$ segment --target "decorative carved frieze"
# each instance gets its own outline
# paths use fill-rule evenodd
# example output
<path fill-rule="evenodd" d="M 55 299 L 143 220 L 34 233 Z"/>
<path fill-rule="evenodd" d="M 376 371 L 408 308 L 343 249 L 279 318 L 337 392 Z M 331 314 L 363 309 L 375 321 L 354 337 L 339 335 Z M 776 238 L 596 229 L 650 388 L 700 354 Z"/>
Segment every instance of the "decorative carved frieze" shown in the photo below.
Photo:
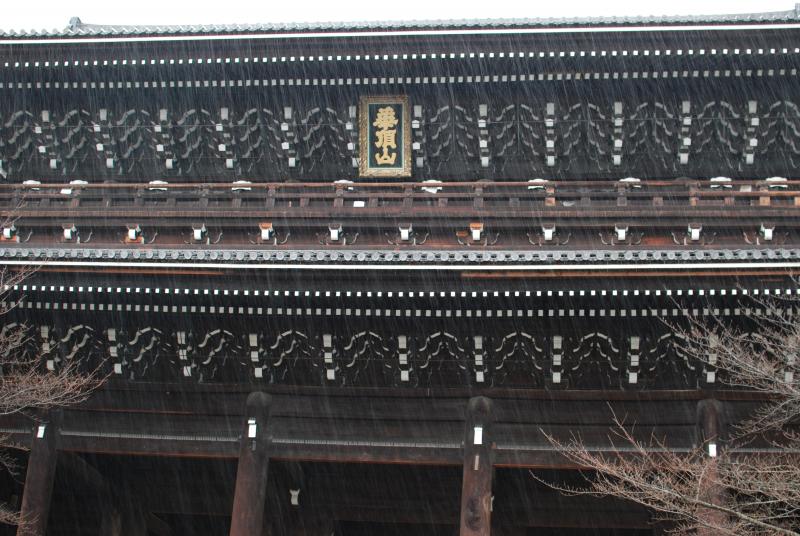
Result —
<path fill-rule="evenodd" d="M 74 365 L 85 371 L 101 370 L 113 377 L 130 381 L 256 383 L 283 385 L 349 387 L 437 387 L 585 389 L 690 389 L 698 387 L 705 369 L 714 364 L 700 363 L 682 353 L 680 339 L 653 318 L 639 321 L 635 347 L 631 346 L 629 334 L 612 329 L 606 321 L 599 332 L 586 323 L 559 331 L 558 326 L 534 321 L 488 321 L 464 331 L 453 323 L 421 319 L 399 339 L 385 321 L 345 323 L 342 327 L 302 320 L 291 322 L 279 318 L 260 326 L 250 321 L 236 325 L 206 317 L 174 319 L 157 325 L 149 324 L 146 316 L 120 322 L 111 312 L 86 323 L 53 327 L 31 319 L 21 326 L 32 334 L 28 350 L 40 353 L 44 368 L 55 370 Z M 63 321 L 63 317 L 55 316 L 53 322 Z"/>
<path fill-rule="evenodd" d="M 589 98 L 575 95 L 541 95 L 522 85 L 509 95 L 471 97 L 437 91 L 411 93 L 407 97 L 416 110 L 413 122 L 406 108 L 406 127 L 414 126 L 413 147 L 410 128 L 402 128 L 403 175 L 423 180 L 527 179 L 538 176 L 560 179 L 635 176 L 643 177 L 790 176 L 800 161 L 800 112 L 796 96 L 737 95 L 722 87 L 720 96 L 677 94 L 669 101 L 645 91 L 621 98 L 601 88 Z M 120 93 L 103 104 L 70 102 L 62 107 L 32 103 L 22 109 L 7 105 L 0 110 L 0 159 L 6 179 L 83 177 L 95 180 L 179 179 L 233 181 L 243 176 L 267 181 L 357 179 L 354 105 L 359 96 L 334 92 L 317 102 L 272 92 L 253 96 L 253 102 L 231 101 L 221 94 L 202 104 L 180 95 L 166 108 L 128 108 Z"/>

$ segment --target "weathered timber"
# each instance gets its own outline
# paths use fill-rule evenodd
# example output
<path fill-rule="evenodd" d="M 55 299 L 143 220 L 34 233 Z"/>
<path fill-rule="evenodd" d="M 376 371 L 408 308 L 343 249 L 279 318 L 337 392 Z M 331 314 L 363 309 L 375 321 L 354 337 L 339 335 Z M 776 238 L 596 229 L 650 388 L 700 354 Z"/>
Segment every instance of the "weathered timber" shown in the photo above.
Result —
<path fill-rule="evenodd" d="M 17 532 L 17 536 L 42 536 L 46 533 L 58 456 L 57 450 L 58 446 L 61 415 L 59 411 L 51 411 L 44 420 L 34 426 L 32 443 L 27 468 L 22 503 L 20 522 Z"/>
<path fill-rule="evenodd" d="M 324 396 L 303 389 L 292 393 L 270 389 L 275 401 L 270 423 L 273 457 L 284 460 L 313 461 L 416 463 L 458 465 L 463 461 L 460 445 L 463 431 L 463 398 L 441 394 L 434 398 L 395 391 L 380 397 L 357 391 L 328 393 Z M 220 458 L 236 459 L 238 451 L 238 431 L 245 395 L 241 387 L 205 386 L 171 386 L 169 393 L 153 391 L 153 386 L 142 385 L 114 391 L 100 391 L 84 407 L 65 411 L 61 448 L 70 452 Z M 598 404 L 597 393 L 587 393 L 584 401 L 575 392 L 498 394 L 494 404 L 493 436 L 495 463 L 499 466 L 517 467 L 572 466 L 542 437 L 540 429 L 567 440 L 571 431 L 579 428 L 589 448 L 608 448 L 608 429 L 613 425 L 611 412 L 628 416 L 638 438 L 645 440 L 653 432 L 668 439 L 672 449 L 688 449 L 702 442 L 696 414 L 697 392 L 668 392 L 663 397 L 631 396 L 627 399 Z M 739 400 L 722 390 L 714 394 L 730 398 L 723 407 L 726 420 L 735 421 L 745 418 L 759 403 L 755 400 Z M 4 428 L 13 432 L 13 440 L 29 446 L 31 439 L 25 431 L 26 422 L 10 420 Z M 752 444 L 753 448 L 769 447 Z"/>
<path fill-rule="evenodd" d="M 639 19 L 286 26 L 108 27 L 72 21 L 64 32 L 2 35 L 0 81 L 0 212 L 15 222 L 0 232 L 0 265 L 43 267 L 5 298 L 18 303 L 6 320 L 29 329 L 28 355 L 42 355 L 54 371 L 72 362 L 110 375 L 105 388 L 81 406 L 65 410 L 56 451 L 43 449 L 24 416 L 1 417 L 0 433 L 33 449 L 29 477 L 42 453 L 60 456 L 48 536 L 138 535 L 416 536 L 497 535 L 649 534 L 652 518 L 645 508 L 610 498 L 565 497 L 537 486 L 528 469 L 575 481 L 581 472 L 543 438 L 579 434 L 590 450 L 609 452 L 610 414 L 624 415 L 637 439 L 659 436 L 678 454 L 722 444 L 724 425 L 750 415 L 762 394 L 728 390 L 714 363 L 684 357 L 672 326 L 690 318 L 719 318 L 745 328 L 764 313 L 749 297 L 795 294 L 790 272 L 800 266 L 799 96 L 798 9 L 775 14 Z M 358 177 L 362 96 L 401 91 L 413 112 L 413 176 L 370 183 Z M 242 410 L 251 391 L 270 393 L 255 412 Z M 770 452 L 769 437 L 748 444 L 748 454 Z M 708 501 L 725 499 L 712 485 Z"/>
<path fill-rule="evenodd" d="M 715 506 L 723 506 L 725 502 L 725 490 L 721 485 L 718 479 L 717 458 L 724 434 L 722 418 L 722 403 L 713 399 L 707 399 L 698 402 L 698 415 L 702 431 L 703 447 L 705 454 L 711 458 L 709 468 L 704 477 L 705 481 L 699 482 L 701 496 L 700 498 Z M 712 536 L 719 532 L 712 527 L 726 526 L 726 513 L 710 508 L 699 508 L 699 516 L 702 525 L 698 530 L 698 536 Z"/>
<path fill-rule="evenodd" d="M 270 442 L 268 425 L 272 399 L 267 393 L 255 392 L 248 396 L 244 421 L 241 437 L 230 536 L 253 536 L 261 533 L 263 529 Z"/>
<path fill-rule="evenodd" d="M 461 497 L 460 536 L 489 536 L 491 529 L 492 490 L 493 466 L 492 401 L 485 397 L 473 397 L 468 403 L 465 421 L 463 451 L 463 476 Z"/>

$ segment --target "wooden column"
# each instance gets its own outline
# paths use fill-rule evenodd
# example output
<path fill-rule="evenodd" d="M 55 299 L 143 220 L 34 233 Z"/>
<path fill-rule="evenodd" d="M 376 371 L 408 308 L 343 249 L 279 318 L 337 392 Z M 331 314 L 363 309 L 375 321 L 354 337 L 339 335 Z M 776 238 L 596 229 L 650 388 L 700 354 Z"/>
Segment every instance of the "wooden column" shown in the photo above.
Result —
<path fill-rule="evenodd" d="M 702 498 L 707 502 L 716 505 L 723 505 L 725 501 L 725 491 L 718 483 L 718 475 L 716 465 L 717 457 L 720 453 L 722 432 L 721 413 L 721 404 L 718 400 L 708 399 L 698 402 L 698 418 L 702 433 L 702 444 L 705 455 L 709 457 L 710 466 L 706 473 L 706 481 L 699 483 Z M 712 527 L 725 526 L 726 518 L 724 513 L 711 509 L 703 509 L 699 515 L 700 519 Z M 698 536 L 711 536 L 719 532 L 709 527 L 698 527 Z"/>
<path fill-rule="evenodd" d="M 26 476 L 23 493 L 21 513 L 21 521 L 17 531 L 17 536 L 44 536 L 46 531 L 50 508 L 58 454 L 57 449 L 60 421 L 60 412 L 54 411 L 42 422 L 34 426 L 32 444 L 27 466 Z"/>
<path fill-rule="evenodd" d="M 238 462 L 230 536 L 250 536 L 262 534 L 266 496 L 267 475 L 269 458 L 268 422 L 271 405 L 271 396 L 262 392 L 253 392 L 247 398 L 245 418 L 241 438 L 239 460 Z"/>
<path fill-rule="evenodd" d="M 460 523 L 460 536 L 489 536 L 491 532 L 491 516 L 493 457 L 491 438 L 492 410 L 492 401 L 485 397 L 474 397 L 469 400 L 466 414 L 464 440 L 464 452 Z"/>

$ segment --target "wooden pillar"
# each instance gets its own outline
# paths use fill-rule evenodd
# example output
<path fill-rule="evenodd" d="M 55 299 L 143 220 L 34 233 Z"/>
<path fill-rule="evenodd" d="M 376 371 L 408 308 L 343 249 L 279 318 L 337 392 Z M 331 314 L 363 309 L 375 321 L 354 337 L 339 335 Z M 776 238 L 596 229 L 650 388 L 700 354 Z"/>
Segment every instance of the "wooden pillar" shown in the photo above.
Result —
<path fill-rule="evenodd" d="M 54 411 L 42 422 L 34 426 L 32 444 L 27 466 L 26 476 L 23 493 L 21 513 L 21 521 L 17 531 L 17 536 L 44 536 L 46 531 L 50 508 L 58 454 L 57 449 L 60 421 L 60 411 Z"/>
<path fill-rule="evenodd" d="M 491 517 L 493 458 L 491 427 L 492 421 L 492 401 L 485 397 L 474 397 L 469 400 L 466 414 L 464 440 L 464 452 L 460 523 L 460 536 L 489 536 L 491 532 Z"/>
<path fill-rule="evenodd" d="M 240 451 L 237 471 L 230 536 L 250 536 L 262 534 L 266 496 L 266 490 L 269 455 L 268 423 L 271 406 L 271 396 L 262 392 L 253 392 L 247 398 L 245 418 L 240 443 Z"/>
<path fill-rule="evenodd" d="M 710 465 L 706 473 L 706 480 L 699 482 L 701 496 L 706 502 L 716 505 L 723 505 L 725 501 L 725 490 L 719 485 L 716 465 L 721 446 L 722 431 L 721 414 L 721 404 L 718 400 L 709 399 L 698 402 L 698 418 L 702 433 L 702 444 L 705 455 L 709 457 L 708 461 Z M 726 526 L 726 517 L 724 513 L 711 509 L 702 509 L 699 514 L 700 520 L 710 526 L 702 526 L 697 529 L 698 536 L 711 536 L 719 532 L 712 527 Z"/>
<path fill-rule="evenodd" d="M 711 445 L 718 447 L 721 439 L 721 431 L 722 427 L 721 418 L 721 402 L 712 399 L 701 400 L 698 404 L 698 415 L 702 432 L 702 439 L 704 448 L 707 454 L 709 454 L 709 449 L 714 450 Z"/>

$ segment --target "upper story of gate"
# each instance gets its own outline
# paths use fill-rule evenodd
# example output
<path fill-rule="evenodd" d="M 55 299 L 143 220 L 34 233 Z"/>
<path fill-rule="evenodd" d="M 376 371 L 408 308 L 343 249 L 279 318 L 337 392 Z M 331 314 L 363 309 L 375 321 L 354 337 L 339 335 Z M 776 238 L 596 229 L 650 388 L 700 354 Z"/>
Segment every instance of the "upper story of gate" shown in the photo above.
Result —
<path fill-rule="evenodd" d="M 735 179 L 795 178 L 800 152 L 800 8 L 782 12 L 716 16 L 582 19 L 531 19 L 290 25 L 130 26 L 90 25 L 75 19 L 61 32 L 0 33 L 0 178 L 11 183 L 32 180 L 59 183 L 77 180 L 143 183 L 152 180 L 188 182 L 312 182 L 360 179 L 365 141 L 362 104 L 367 97 L 404 97 L 408 113 L 407 158 L 406 180 L 472 181 L 652 179 L 729 177 Z"/>

